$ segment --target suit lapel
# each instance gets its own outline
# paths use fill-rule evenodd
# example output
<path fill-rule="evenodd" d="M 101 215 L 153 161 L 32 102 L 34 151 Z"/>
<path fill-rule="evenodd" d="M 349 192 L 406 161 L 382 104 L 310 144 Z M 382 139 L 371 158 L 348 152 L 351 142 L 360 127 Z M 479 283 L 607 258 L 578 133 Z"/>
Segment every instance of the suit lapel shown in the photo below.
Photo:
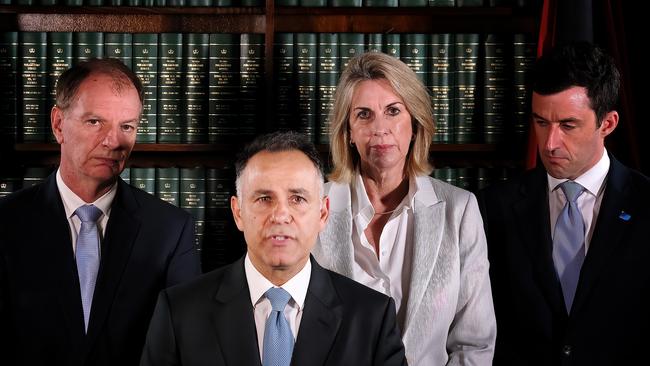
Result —
<path fill-rule="evenodd" d="M 213 317 L 214 327 L 220 347 L 224 352 L 223 357 L 227 365 L 254 365 L 261 366 L 260 351 L 258 346 L 256 328 L 251 301 L 244 269 L 243 257 L 230 267 L 216 293 Z"/>
<path fill-rule="evenodd" d="M 292 365 L 296 366 L 309 365 L 323 365 L 326 361 L 341 324 L 342 316 L 342 305 L 337 296 L 329 274 L 311 257 L 312 273 L 304 306 L 304 310 L 292 358 Z"/>
<path fill-rule="evenodd" d="M 117 192 L 112 205 L 110 215 L 101 249 L 102 257 L 98 274 L 97 283 L 94 294 L 88 333 L 89 341 L 93 341 L 102 328 L 115 297 L 115 293 L 122 280 L 124 270 L 129 260 L 132 249 L 139 230 L 141 221 L 137 214 L 139 207 L 128 185 L 119 178 Z"/>
<path fill-rule="evenodd" d="M 514 217 L 516 221 L 516 228 L 521 238 L 518 242 L 526 244 L 534 274 L 537 278 L 537 282 L 541 288 L 552 309 L 557 312 L 566 314 L 561 289 L 552 258 L 552 241 L 550 229 L 550 219 L 548 199 L 548 186 L 546 173 L 543 169 L 538 169 L 528 176 L 520 188 L 521 198 L 513 204 Z"/>
<path fill-rule="evenodd" d="M 599 276 L 603 274 L 602 267 L 612 258 L 614 251 L 619 252 L 622 244 L 620 240 L 630 222 L 623 220 L 618 216 L 623 212 L 627 213 L 634 219 L 638 203 L 633 199 L 627 186 L 628 170 L 612 157 L 610 168 L 607 178 L 605 190 L 598 216 L 595 221 L 595 228 L 585 261 L 582 267 L 573 307 L 575 309 L 579 308 L 585 301 L 590 291 Z"/>
<path fill-rule="evenodd" d="M 440 201 L 433 205 L 427 207 L 419 205 L 417 199 L 415 202 L 413 236 L 413 256 L 409 292 L 403 334 L 405 339 L 410 329 L 410 326 L 413 321 L 430 281 L 438 257 L 438 253 L 443 235 L 443 229 L 445 225 L 445 210 L 446 204 L 444 201 Z"/>

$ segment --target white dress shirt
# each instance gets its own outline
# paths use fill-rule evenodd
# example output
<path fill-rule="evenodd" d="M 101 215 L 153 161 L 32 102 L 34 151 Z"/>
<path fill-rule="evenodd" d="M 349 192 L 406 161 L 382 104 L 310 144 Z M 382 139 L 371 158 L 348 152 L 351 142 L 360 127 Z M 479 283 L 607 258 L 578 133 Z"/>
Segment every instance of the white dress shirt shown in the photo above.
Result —
<path fill-rule="evenodd" d="M 266 321 L 270 314 L 272 309 L 271 302 L 264 296 L 267 290 L 275 286 L 267 279 L 255 268 L 247 254 L 244 262 L 245 272 L 252 304 L 254 308 L 254 316 L 257 334 L 260 356 L 261 360 L 263 356 L 263 344 L 265 327 Z M 311 263 L 308 259 L 305 266 L 292 278 L 280 287 L 287 291 L 292 296 L 285 308 L 284 314 L 288 322 L 295 341 L 297 338 L 299 328 L 304 308 L 304 303 L 311 276 Z"/>
<path fill-rule="evenodd" d="M 73 249 L 74 254 L 76 251 L 76 245 L 77 237 L 81 227 L 81 221 L 74 213 L 76 209 L 83 205 L 92 204 L 101 210 L 103 214 L 100 217 L 97 223 L 100 239 L 100 249 L 104 236 L 107 222 L 109 218 L 112 202 L 115 197 L 117 188 L 117 182 L 112 186 L 109 191 L 92 203 L 87 203 L 72 191 L 64 182 L 59 169 L 56 174 L 56 182 L 63 204 L 66 215 L 69 225 Z"/>
<path fill-rule="evenodd" d="M 584 187 L 585 191 L 578 197 L 577 201 L 578 207 L 582 214 L 585 226 L 585 254 L 587 253 L 595 226 L 595 222 L 599 211 L 605 186 L 605 181 L 610 165 L 610 160 L 605 149 L 600 160 L 591 168 L 583 174 L 575 179 L 574 181 Z M 566 202 L 566 198 L 559 185 L 568 179 L 557 179 L 547 174 L 548 179 L 550 220 L 552 237 L 554 237 L 554 230 L 557 219 Z"/>

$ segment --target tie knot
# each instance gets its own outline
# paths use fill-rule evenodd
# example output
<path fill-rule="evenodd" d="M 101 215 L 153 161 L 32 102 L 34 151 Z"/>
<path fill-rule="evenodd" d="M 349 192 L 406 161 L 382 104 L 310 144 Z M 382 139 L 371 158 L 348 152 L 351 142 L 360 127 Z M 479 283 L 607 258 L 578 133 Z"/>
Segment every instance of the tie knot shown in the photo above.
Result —
<path fill-rule="evenodd" d="M 93 205 L 83 205 L 76 209 L 74 213 L 77 215 L 82 222 L 96 222 L 103 212 L 100 209 Z"/>
<path fill-rule="evenodd" d="M 577 183 L 573 181 L 566 181 L 560 185 L 560 187 L 564 193 L 567 200 L 575 203 L 577 199 L 584 190 L 584 187 Z"/>
<path fill-rule="evenodd" d="M 287 291 L 281 288 L 275 288 L 275 287 L 268 290 L 265 295 L 272 305 L 272 311 L 278 311 L 282 312 L 286 306 L 291 296 Z"/>

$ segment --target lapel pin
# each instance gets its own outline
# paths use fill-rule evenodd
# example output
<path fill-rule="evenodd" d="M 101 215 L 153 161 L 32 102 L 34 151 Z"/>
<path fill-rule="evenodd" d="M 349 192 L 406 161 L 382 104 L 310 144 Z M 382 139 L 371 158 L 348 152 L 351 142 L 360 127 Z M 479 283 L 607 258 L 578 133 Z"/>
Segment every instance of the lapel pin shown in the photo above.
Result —
<path fill-rule="evenodd" d="M 631 219 L 631 215 L 625 212 L 626 211 L 621 211 L 620 215 L 619 213 L 619 218 L 624 221 L 629 221 Z"/>

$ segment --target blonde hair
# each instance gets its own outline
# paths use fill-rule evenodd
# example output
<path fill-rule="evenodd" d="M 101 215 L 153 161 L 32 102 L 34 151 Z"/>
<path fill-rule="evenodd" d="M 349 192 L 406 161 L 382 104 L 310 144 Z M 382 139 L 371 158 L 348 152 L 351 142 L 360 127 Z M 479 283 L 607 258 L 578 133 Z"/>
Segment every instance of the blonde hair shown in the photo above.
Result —
<path fill-rule="evenodd" d="M 430 97 L 425 87 L 412 70 L 405 64 L 396 58 L 379 52 L 368 52 L 359 55 L 350 60 L 349 64 L 342 74 L 335 92 L 333 108 L 330 114 L 331 127 L 330 136 L 330 145 L 334 168 L 328 179 L 341 183 L 350 183 L 358 171 L 360 158 L 356 149 L 350 145 L 349 119 L 352 97 L 356 88 L 361 81 L 384 79 L 390 84 L 393 90 L 404 102 L 405 106 L 412 118 L 414 140 L 411 145 L 406 159 L 405 172 L 409 177 L 429 174 L 433 169 L 428 161 L 429 149 L 434 133 L 433 111 Z"/>

